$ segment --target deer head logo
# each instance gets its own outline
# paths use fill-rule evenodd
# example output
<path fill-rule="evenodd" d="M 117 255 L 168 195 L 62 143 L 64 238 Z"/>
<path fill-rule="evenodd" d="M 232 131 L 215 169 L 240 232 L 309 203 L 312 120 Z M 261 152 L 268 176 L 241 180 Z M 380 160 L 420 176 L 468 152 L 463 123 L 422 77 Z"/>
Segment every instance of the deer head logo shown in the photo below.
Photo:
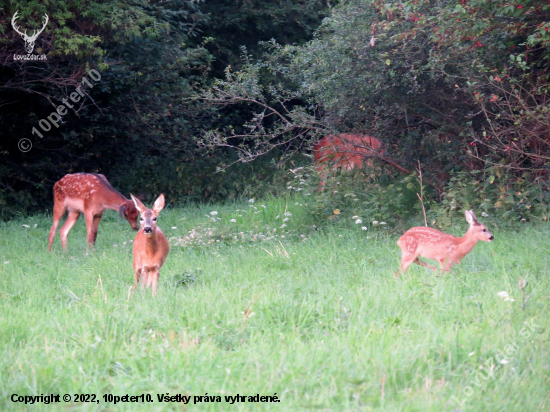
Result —
<path fill-rule="evenodd" d="M 16 20 L 18 17 L 18 10 L 13 16 L 11 23 L 14 30 L 19 34 L 20 34 L 25 42 L 25 48 L 28 54 L 32 53 L 34 48 L 36 39 L 42 32 L 45 28 L 49 20 L 48 16 L 45 12 L 45 20 L 43 26 L 40 30 L 35 30 L 31 36 L 27 36 L 26 29 L 24 33 L 20 31 L 16 25 Z"/>

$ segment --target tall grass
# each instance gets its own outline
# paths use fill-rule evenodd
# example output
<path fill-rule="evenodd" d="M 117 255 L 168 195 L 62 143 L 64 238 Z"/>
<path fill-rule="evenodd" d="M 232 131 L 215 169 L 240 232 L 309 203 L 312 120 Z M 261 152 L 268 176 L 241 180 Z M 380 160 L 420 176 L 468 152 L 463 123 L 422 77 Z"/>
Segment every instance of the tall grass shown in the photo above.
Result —
<path fill-rule="evenodd" d="M 393 277 L 400 261 L 395 235 L 353 224 L 317 230 L 299 205 L 280 198 L 232 205 L 165 209 L 157 222 L 174 245 L 161 272 L 158 295 L 152 299 L 150 290 L 129 293 L 133 283 L 131 241 L 136 234 L 112 212 L 102 219 L 96 250 L 86 257 L 85 224 L 80 219 L 69 235 L 69 253 L 63 254 L 57 237 L 51 254 L 46 253 L 46 239 L 51 223 L 49 216 L 37 216 L 0 224 L 0 410 L 111 410 L 298 411 L 315 410 L 338 411 L 491 411 L 546 410 L 550 409 L 549 378 L 549 226 L 528 227 L 519 233 L 494 231 L 494 243 L 480 243 L 451 274 L 435 277 L 429 270 L 415 265 L 399 278 Z M 96 394 L 101 403 L 24 404 L 10 402 L 10 396 L 50 394 Z M 280 403 L 225 403 L 224 395 L 276 395 Z M 152 394 L 154 403 L 105 403 L 102 395 L 137 395 Z M 192 395 L 190 404 L 158 403 L 156 394 Z M 193 395 L 221 395 L 222 402 L 193 404 Z M 534 332 L 520 336 L 525 320 L 535 322 Z M 518 278 L 527 279 L 525 312 Z M 501 364 L 495 355 L 508 349 L 510 353 Z M 514 301 L 496 295 L 505 290 Z M 292 215 L 281 229 L 285 212 Z M 465 233 L 466 221 L 454 234 Z M 192 240 L 184 239 L 195 229 Z M 506 346 L 515 341 L 514 351 Z"/>

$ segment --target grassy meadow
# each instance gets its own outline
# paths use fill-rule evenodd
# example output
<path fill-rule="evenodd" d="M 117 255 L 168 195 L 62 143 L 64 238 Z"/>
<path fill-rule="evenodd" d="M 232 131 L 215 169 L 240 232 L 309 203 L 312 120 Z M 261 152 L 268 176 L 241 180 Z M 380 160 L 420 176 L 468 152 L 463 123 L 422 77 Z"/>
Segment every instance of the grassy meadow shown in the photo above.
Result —
<path fill-rule="evenodd" d="M 437 278 L 427 269 L 413 264 L 404 276 L 394 277 L 400 258 L 396 234 L 374 227 L 368 222 L 316 229 L 303 208 L 293 200 L 273 199 L 222 206 L 168 208 L 161 212 L 158 223 L 171 242 L 171 251 L 161 273 L 157 297 L 153 298 L 150 290 L 129 293 L 133 283 L 131 241 L 136 233 L 112 211 L 106 211 L 100 225 L 96 249 L 87 256 L 85 223 L 81 217 L 69 235 L 69 252 L 63 253 L 58 235 L 51 254 L 46 252 L 51 216 L 45 214 L 0 224 L 0 410 L 57 411 L 255 411 L 550 411 L 550 279 L 550 226 L 544 225 L 512 233 L 490 227 L 496 239 L 492 244 L 480 242 L 452 273 Z M 95 394 L 99 403 L 64 403 L 27 405 L 10 401 L 12 395 Z M 151 395 L 153 403 L 108 403 L 104 395 Z M 243 395 L 277 396 L 279 402 L 226 402 L 224 396 Z M 192 396 L 189 403 L 159 403 L 157 394 Z M 194 402 L 194 395 L 221 397 L 221 402 Z M 525 310 L 519 278 L 527 279 Z M 468 226 L 465 221 L 451 233 L 462 236 Z"/>

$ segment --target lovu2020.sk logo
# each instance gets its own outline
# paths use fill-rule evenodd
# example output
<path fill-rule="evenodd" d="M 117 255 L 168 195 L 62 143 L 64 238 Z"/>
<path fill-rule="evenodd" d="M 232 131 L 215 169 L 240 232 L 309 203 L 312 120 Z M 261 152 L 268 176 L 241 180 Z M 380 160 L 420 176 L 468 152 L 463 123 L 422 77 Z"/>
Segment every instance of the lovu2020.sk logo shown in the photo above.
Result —
<path fill-rule="evenodd" d="M 35 43 L 38 37 L 44 30 L 49 20 L 48 16 L 45 12 L 44 17 L 44 23 L 41 29 L 35 30 L 32 35 L 28 35 L 26 29 L 23 33 L 17 26 L 15 21 L 19 18 L 17 10 L 13 16 L 11 21 L 13 29 L 21 36 L 25 43 L 25 49 L 28 55 L 14 55 L 14 60 L 46 60 L 46 55 L 32 55 L 35 45 Z"/>

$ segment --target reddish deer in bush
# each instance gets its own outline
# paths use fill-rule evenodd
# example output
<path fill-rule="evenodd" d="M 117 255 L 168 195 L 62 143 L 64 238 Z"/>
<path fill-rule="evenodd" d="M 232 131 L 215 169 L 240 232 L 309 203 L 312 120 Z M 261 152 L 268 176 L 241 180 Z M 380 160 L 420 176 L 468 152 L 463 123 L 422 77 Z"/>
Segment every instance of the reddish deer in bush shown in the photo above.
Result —
<path fill-rule="evenodd" d="M 400 270 L 404 272 L 413 262 L 431 269 L 436 270 L 437 269 L 433 266 L 421 261 L 418 257 L 422 257 L 435 260 L 440 263 L 440 269 L 448 272 L 453 264 L 459 264 L 462 259 L 474 248 L 478 241 L 486 241 L 490 242 L 495 238 L 484 225 L 478 222 L 474 212 L 470 210 L 465 212 L 466 219 L 469 224 L 469 228 L 464 236 L 460 238 L 452 235 L 446 234 L 435 229 L 426 227 L 414 227 L 408 230 L 397 242 L 402 251 L 402 257 Z M 399 270 L 394 274 L 398 276 Z"/>
<path fill-rule="evenodd" d="M 54 185 L 54 198 L 53 221 L 48 240 L 48 251 L 50 251 L 57 229 L 60 220 L 68 208 L 68 218 L 60 230 L 60 236 L 63 249 L 66 251 L 68 234 L 81 213 L 84 214 L 86 223 L 88 248 L 95 244 L 100 220 L 105 209 L 117 210 L 130 224 L 134 230 L 138 230 L 137 223 L 138 213 L 133 202 L 122 195 L 113 188 L 104 175 L 98 174 L 78 173 L 74 174 L 67 174 Z"/>
<path fill-rule="evenodd" d="M 332 168 L 341 168 L 345 170 L 351 170 L 355 168 L 362 168 L 365 159 L 376 157 L 375 153 L 380 151 L 382 145 L 380 141 L 372 136 L 348 134 L 341 134 L 337 136 L 330 135 L 324 137 L 317 142 L 314 149 L 315 155 L 315 161 L 318 166 L 318 171 L 325 167 L 323 163 L 327 162 L 332 164 Z"/>
<path fill-rule="evenodd" d="M 164 263 L 169 252 L 169 245 L 165 236 L 159 227 L 157 227 L 157 218 L 165 203 L 164 195 L 162 193 L 156 200 L 152 209 L 148 209 L 141 201 L 132 195 L 131 196 L 140 215 L 140 220 L 141 228 L 136 235 L 133 246 L 133 267 L 135 280 L 134 291 L 141 276 L 142 280 L 142 288 L 152 286 L 152 296 L 156 295 L 158 280 L 160 275 L 159 271 Z"/>
<path fill-rule="evenodd" d="M 332 170 L 341 169 L 350 171 L 356 168 L 361 169 L 364 163 L 369 166 L 373 164 L 371 159 L 377 157 L 377 153 L 382 155 L 383 151 L 381 142 L 372 136 L 348 134 L 341 134 L 337 136 L 330 135 L 324 137 L 317 142 L 314 149 L 315 159 L 317 166 L 317 170 L 323 174 L 320 185 L 321 189 L 324 185 L 326 170 L 328 164 Z"/>

